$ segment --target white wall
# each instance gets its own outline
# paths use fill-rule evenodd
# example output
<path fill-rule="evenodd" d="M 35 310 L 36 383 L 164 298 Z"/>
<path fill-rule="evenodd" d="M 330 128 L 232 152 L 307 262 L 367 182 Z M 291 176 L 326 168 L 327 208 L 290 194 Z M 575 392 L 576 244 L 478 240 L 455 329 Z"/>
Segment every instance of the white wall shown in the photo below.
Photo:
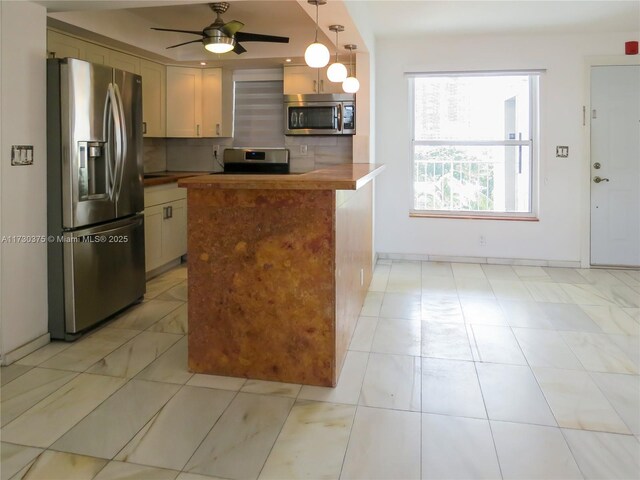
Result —
<path fill-rule="evenodd" d="M 46 11 L 44 7 L 30 2 L 2 0 L 0 4 L 0 61 L 1 65 L 0 96 L 0 237 L 19 235 L 46 235 Z M 18 348 L 47 334 L 47 260 L 46 243 L 28 244 L 2 242 L 0 246 L 0 353 L 6 362 L 6 356 Z M 30 166 L 11 166 L 11 148 L 13 144 L 34 146 L 34 164 Z"/>
<path fill-rule="evenodd" d="M 376 249 L 381 254 L 460 256 L 580 262 L 584 232 L 583 218 L 588 205 L 588 159 L 586 149 L 589 130 L 582 125 L 582 107 L 586 100 L 585 58 L 594 55 L 618 55 L 624 52 L 624 41 L 637 38 L 637 33 L 617 34 L 442 36 L 425 36 L 414 38 L 378 39 L 376 45 L 376 137 L 377 162 L 387 164 L 387 170 L 378 177 L 376 193 Z M 408 218 L 411 205 L 411 181 L 408 86 L 404 71 L 465 71 L 502 69 L 547 69 L 540 82 L 540 173 L 538 222 L 417 218 Z M 569 158 L 561 159 L 555 157 L 555 145 L 569 145 Z M 479 235 L 486 237 L 486 246 L 479 246 Z"/>

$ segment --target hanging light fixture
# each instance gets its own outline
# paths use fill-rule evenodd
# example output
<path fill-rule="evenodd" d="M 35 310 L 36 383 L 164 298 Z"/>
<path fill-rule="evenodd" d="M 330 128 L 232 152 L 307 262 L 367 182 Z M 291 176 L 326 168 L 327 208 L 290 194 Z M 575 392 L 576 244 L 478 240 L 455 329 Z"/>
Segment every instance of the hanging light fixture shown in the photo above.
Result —
<path fill-rule="evenodd" d="M 328 29 L 336 33 L 336 61 L 329 66 L 327 70 L 327 76 L 330 81 L 336 83 L 342 82 L 346 79 L 347 75 L 347 69 L 343 64 L 339 62 L 338 57 L 338 33 L 344 31 L 344 26 L 340 25 L 331 25 Z"/>
<path fill-rule="evenodd" d="M 308 0 L 308 3 L 316 6 L 316 27 L 314 43 L 310 44 L 307 48 L 304 55 L 306 64 L 310 67 L 315 68 L 322 68 L 328 64 L 330 57 L 330 53 L 327 47 L 321 43 L 318 42 L 318 13 L 319 5 L 325 5 L 327 0 Z"/>
<path fill-rule="evenodd" d="M 342 85 L 344 92 L 349 93 L 355 93 L 360 89 L 360 84 L 354 74 L 354 64 L 352 58 L 353 50 L 357 50 L 357 45 L 352 44 L 348 44 L 343 47 L 350 51 L 350 64 L 351 74 L 343 81 Z"/>

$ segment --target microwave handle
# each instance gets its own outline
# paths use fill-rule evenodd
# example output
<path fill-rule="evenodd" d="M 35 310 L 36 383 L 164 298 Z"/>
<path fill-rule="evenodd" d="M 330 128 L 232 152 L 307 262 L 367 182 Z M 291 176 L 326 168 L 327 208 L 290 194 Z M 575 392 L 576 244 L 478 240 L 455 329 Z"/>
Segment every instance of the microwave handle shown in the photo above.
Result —
<path fill-rule="evenodd" d="M 342 105 L 340 102 L 337 106 L 337 128 L 339 132 L 343 132 L 343 120 Z"/>

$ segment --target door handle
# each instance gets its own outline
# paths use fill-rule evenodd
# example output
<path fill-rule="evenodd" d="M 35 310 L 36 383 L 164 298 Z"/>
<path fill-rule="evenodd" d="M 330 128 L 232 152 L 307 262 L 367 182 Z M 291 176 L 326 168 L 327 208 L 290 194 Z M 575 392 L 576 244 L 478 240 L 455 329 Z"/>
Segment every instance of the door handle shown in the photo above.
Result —
<path fill-rule="evenodd" d="M 318 93 L 317 84 L 317 80 L 314 80 L 313 83 L 313 91 L 314 93 Z"/>
<path fill-rule="evenodd" d="M 600 183 L 604 181 L 604 182 L 608 182 L 611 181 L 607 178 L 602 178 L 598 176 L 595 176 L 593 179 L 594 183 Z"/>
<path fill-rule="evenodd" d="M 320 80 L 320 92 L 324 92 L 324 81 L 322 80 Z"/>
<path fill-rule="evenodd" d="M 142 123 L 143 128 L 143 132 L 141 133 L 146 134 L 147 134 L 147 123 L 145 122 Z"/>
<path fill-rule="evenodd" d="M 200 126 L 198 123 L 196 126 L 196 136 L 198 136 L 199 138 L 200 134 Z"/>

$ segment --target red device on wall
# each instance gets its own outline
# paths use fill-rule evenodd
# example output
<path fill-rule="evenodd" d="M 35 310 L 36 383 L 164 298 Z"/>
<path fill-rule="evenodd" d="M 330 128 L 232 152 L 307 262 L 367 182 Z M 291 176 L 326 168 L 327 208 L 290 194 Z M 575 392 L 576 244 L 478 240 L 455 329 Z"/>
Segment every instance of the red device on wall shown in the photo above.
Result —
<path fill-rule="evenodd" d="M 628 55 L 637 55 L 639 51 L 639 42 L 637 41 L 629 41 L 625 42 L 625 54 Z"/>

